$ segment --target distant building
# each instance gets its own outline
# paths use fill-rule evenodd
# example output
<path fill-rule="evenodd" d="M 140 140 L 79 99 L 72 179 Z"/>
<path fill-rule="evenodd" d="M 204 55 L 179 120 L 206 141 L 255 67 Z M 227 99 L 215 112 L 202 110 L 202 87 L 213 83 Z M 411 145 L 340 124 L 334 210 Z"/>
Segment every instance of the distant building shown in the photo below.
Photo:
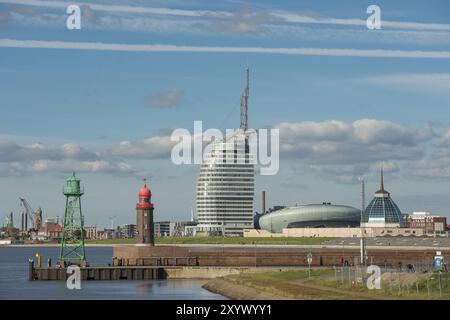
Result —
<path fill-rule="evenodd" d="M 349 238 L 353 237 L 355 238 L 363 236 L 366 237 L 395 237 L 399 236 L 404 237 L 417 236 L 415 237 L 424 236 L 423 230 L 419 228 L 404 228 L 394 227 L 390 228 L 386 227 L 369 227 L 365 228 L 361 227 L 346 227 L 333 228 L 328 227 L 324 228 L 285 228 L 280 232 L 274 233 L 261 229 L 262 230 L 250 229 L 244 230 L 244 237 L 316 237 Z"/>
<path fill-rule="evenodd" d="M 97 234 L 97 239 L 106 240 L 110 239 L 114 239 L 117 237 L 117 233 L 116 230 L 112 229 L 106 229 L 106 228 L 102 231 L 98 231 Z"/>
<path fill-rule="evenodd" d="M 85 233 L 85 239 L 93 240 L 97 239 L 97 227 L 95 226 L 86 226 L 84 227 Z"/>
<path fill-rule="evenodd" d="M 198 237 L 217 236 L 222 236 L 224 235 L 224 231 L 222 226 L 204 226 L 199 225 L 195 226 L 186 226 L 185 229 L 185 236 L 190 237 Z M 244 231 L 245 233 L 245 228 Z"/>
<path fill-rule="evenodd" d="M 170 235 L 174 237 L 180 237 L 187 236 L 186 226 L 187 227 L 194 227 L 198 224 L 196 222 L 192 221 L 180 221 L 178 222 L 171 222 L 170 225 Z"/>
<path fill-rule="evenodd" d="M 60 224 L 56 224 L 47 228 L 47 236 L 49 240 L 61 240 L 62 234 L 62 227 Z"/>
<path fill-rule="evenodd" d="M 126 224 L 124 225 L 119 227 L 119 237 L 123 239 L 128 239 L 137 237 L 136 236 L 136 225 L 134 224 Z"/>
<path fill-rule="evenodd" d="M 405 222 L 406 227 L 411 228 L 418 228 L 423 229 L 424 234 L 436 234 L 445 233 L 447 228 L 447 219 L 446 217 L 434 215 L 428 212 L 414 212 L 410 215 L 406 215 Z"/>
<path fill-rule="evenodd" d="M 365 209 L 363 215 L 361 223 L 361 227 L 370 227 L 387 228 L 404 227 L 405 225 L 401 211 L 391 197 L 389 192 L 384 189 L 384 183 L 383 168 L 381 171 L 381 185 L 380 189 L 376 192 L 373 199 Z"/>
<path fill-rule="evenodd" d="M 40 225 L 35 237 L 37 240 L 44 241 L 58 241 L 61 239 L 62 235 L 62 226 L 58 223 L 57 218 L 54 218 L 50 217 L 46 219 L 45 219 L 44 223 Z"/>
<path fill-rule="evenodd" d="M 360 220 L 360 210 L 349 206 L 339 205 L 333 205 L 329 203 L 324 203 L 322 204 L 314 204 L 295 206 L 289 207 L 271 212 L 260 216 L 258 221 L 260 229 L 275 233 L 281 233 L 284 228 L 323 228 L 354 227 L 359 226 Z"/>
<path fill-rule="evenodd" d="M 165 237 L 170 236 L 171 232 L 171 225 L 170 221 L 161 221 L 157 222 L 154 222 L 154 228 L 155 236 L 158 237 Z"/>

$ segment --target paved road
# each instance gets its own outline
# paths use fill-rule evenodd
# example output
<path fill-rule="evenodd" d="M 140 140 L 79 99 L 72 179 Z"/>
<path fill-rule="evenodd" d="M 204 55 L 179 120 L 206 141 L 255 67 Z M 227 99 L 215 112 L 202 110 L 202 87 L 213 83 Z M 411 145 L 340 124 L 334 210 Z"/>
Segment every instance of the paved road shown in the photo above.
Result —
<path fill-rule="evenodd" d="M 437 249 L 441 247 L 450 247 L 450 238 L 446 238 L 440 237 L 436 238 L 402 237 L 387 237 L 381 237 L 377 238 L 366 238 L 366 246 L 397 247 L 432 247 Z M 360 238 L 339 238 L 324 242 L 324 245 L 329 246 L 327 245 L 335 246 L 339 245 L 350 246 L 360 246 Z"/>

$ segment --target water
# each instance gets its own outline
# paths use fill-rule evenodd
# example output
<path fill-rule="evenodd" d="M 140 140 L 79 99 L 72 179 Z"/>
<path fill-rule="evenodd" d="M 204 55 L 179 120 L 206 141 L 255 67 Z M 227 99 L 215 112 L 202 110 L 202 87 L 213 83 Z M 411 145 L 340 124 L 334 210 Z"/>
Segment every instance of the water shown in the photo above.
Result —
<path fill-rule="evenodd" d="M 43 264 L 46 264 L 47 258 L 51 258 L 54 265 L 59 254 L 59 248 L 53 247 L 0 247 L 0 300 L 11 299 L 129 299 L 140 300 L 144 299 L 173 300 L 210 299 L 224 299 L 221 295 L 215 294 L 201 288 L 205 281 L 199 280 L 185 280 L 180 279 L 145 281 L 83 281 L 81 290 L 68 290 L 64 281 L 37 281 L 31 282 L 27 280 L 28 264 L 28 259 L 34 257 L 37 251 L 43 256 Z M 106 265 L 111 262 L 112 248 L 108 247 L 87 247 L 86 256 L 91 266 Z"/>

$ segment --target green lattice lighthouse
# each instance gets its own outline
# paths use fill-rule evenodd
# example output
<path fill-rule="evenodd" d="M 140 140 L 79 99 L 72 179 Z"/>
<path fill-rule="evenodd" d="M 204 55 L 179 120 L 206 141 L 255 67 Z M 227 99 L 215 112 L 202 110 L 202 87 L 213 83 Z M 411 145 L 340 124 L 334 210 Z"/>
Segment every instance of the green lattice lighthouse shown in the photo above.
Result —
<path fill-rule="evenodd" d="M 84 244 L 84 220 L 81 208 L 81 197 L 84 193 L 84 191 L 80 184 L 80 180 L 76 177 L 74 172 L 72 176 L 67 179 L 65 188 L 63 186 L 63 193 L 66 197 L 66 206 L 64 219 L 63 223 L 62 238 L 60 253 L 60 262 L 61 266 L 66 266 L 71 264 L 75 264 L 81 266 L 86 266 L 86 260 Z"/>

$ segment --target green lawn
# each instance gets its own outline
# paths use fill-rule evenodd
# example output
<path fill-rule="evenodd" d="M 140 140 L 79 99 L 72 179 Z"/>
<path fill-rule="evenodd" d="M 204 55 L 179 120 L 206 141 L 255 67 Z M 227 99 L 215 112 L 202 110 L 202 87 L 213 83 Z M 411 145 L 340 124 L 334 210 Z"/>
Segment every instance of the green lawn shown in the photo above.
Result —
<path fill-rule="evenodd" d="M 354 286 L 346 282 L 336 281 L 334 275 L 334 270 L 329 268 L 322 269 L 312 269 L 310 279 L 307 270 L 274 272 L 252 273 L 248 273 L 226 276 L 225 280 L 233 283 L 250 287 L 262 291 L 293 299 L 330 299 L 334 300 L 375 299 L 406 299 L 410 300 L 425 299 L 433 300 L 442 299 L 450 299 L 450 275 L 446 274 L 441 274 L 441 292 L 438 288 L 438 274 L 429 274 L 428 287 L 426 278 L 419 279 L 417 285 L 413 284 L 403 285 L 399 289 L 398 285 L 389 286 L 387 283 L 383 283 L 381 290 L 369 290 L 364 283 Z"/>
<path fill-rule="evenodd" d="M 305 237 L 287 237 L 283 238 L 279 237 L 255 238 L 233 237 L 165 237 L 163 238 L 156 238 L 156 244 L 219 244 L 217 245 L 226 244 L 246 244 L 250 245 L 257 244 L 304 245 L 317 245 L 333 238 Z M 111 239 L 107 240 L 86 240 L 86 244 L 131 244 L 135 243 L 135 239 Z"/>
<path fill-rule="evenodd" d="M 85 240 L 85 244 L 133 244 L 136 242 L 135 239 L 110 239 L 106 240 Z"/>
<path fill-rule="evenodd" d="M 328 278 L 314 278 L 306 282 L 306 283 L 344 290 L 350 292 L 364 294 L 364 296 L 371 296 L 374 298 L 387 298 L 421 300 L 426 299 L 434 300 L 438 299 L 442 299 L 446 300 L 450 299 L 450 288 L 449 284 L 450 280 L 450 276 L 445 273 L 441 274 L 441 286 L 439 291 L 439 275 L 436 273 L 426 275 L 426 277 L 411 283 L 402 282 L 399 287 L 398 282 L 390 285 L 389 282 L 384 281 L 382 284 L 382 288 L 378 290 L 369 290 L 367 287 L 365 282 L 354 285 L 350 284 L 345 279 L 343 284 L 338 276 L 338 282 L 334 277 Z"/>
<path fill-rule="evenodd" d="M 350 299 L 352 298 L 344 294 L 333 292 L 319 290 L 307 287 L 301 285 L 301 282 L 308 280 L 308 272 L 306 269 L 299 271 L 265 272 L 263 273 L 248 273 L 237 275 L 233 275 L 225 277 L 226 280 L 233 283 L 250 287 L 255 289 L 291 299 L 309 300 L 310 299 Z M 330 275 L 334 273 L 333 269 L 313 269 L 311 272 L 311 277 L 319 277 L 325 275 Z"/>

